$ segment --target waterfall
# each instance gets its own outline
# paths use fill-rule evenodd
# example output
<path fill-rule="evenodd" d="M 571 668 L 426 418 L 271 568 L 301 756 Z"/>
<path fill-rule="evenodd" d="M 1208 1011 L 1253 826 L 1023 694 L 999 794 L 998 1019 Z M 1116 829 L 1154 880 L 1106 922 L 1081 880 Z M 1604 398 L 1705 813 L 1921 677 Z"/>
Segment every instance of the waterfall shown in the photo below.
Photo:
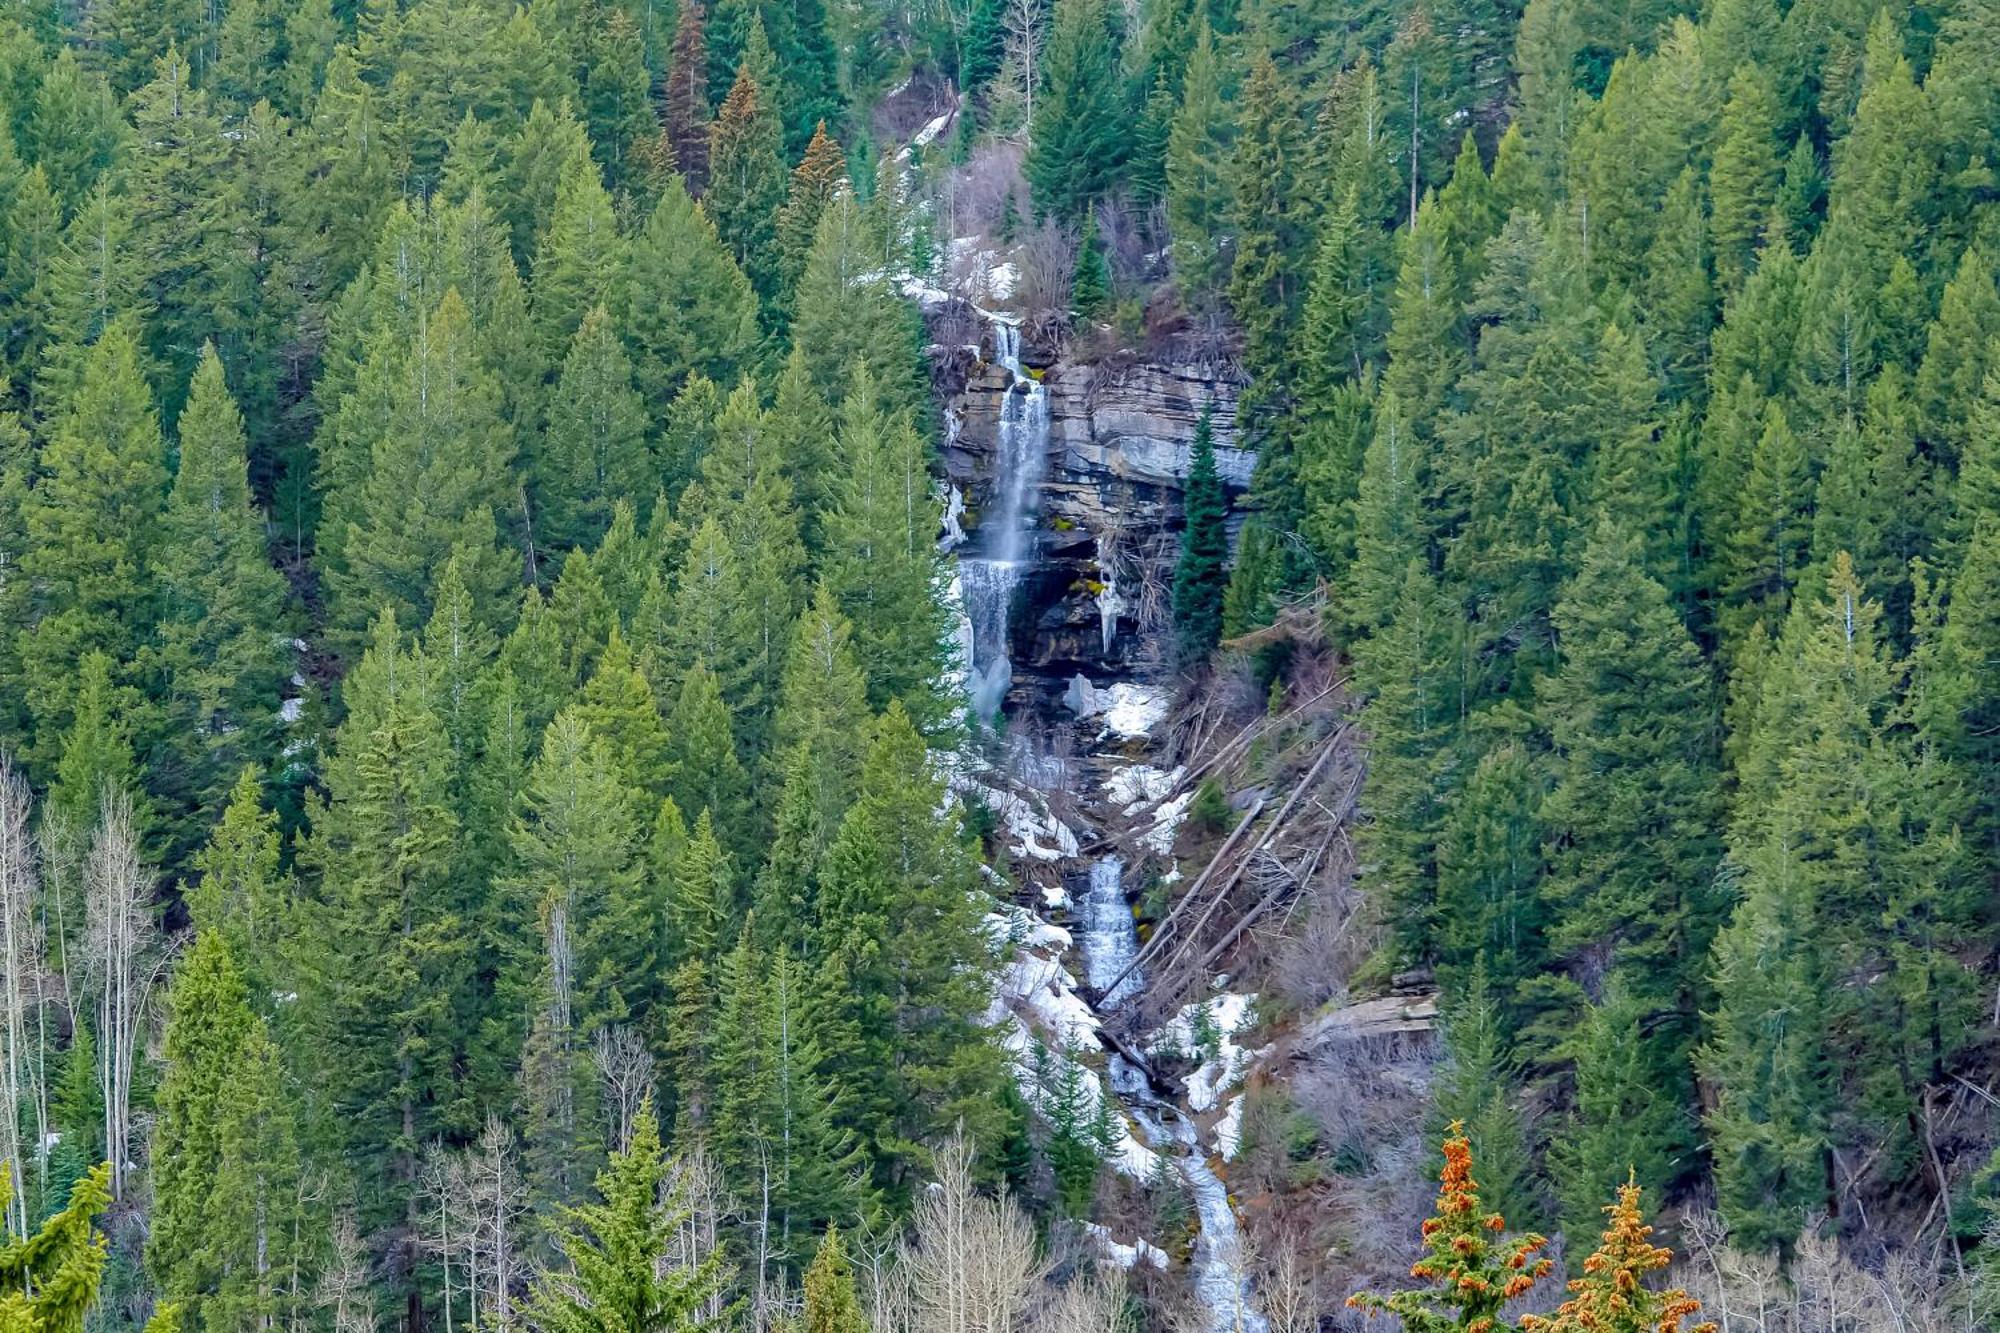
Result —
<path fill-rule="evenodd" d="M 999 363 L 1009 372 L 1009 383 L 1001 411 L 991 500 L 974 536 L 974 552 L 960 558 L 960 579 L 971 638 L 967 677 L 975 717 L 989 720 L 998 713 L 1012 679 L 1007 630 L 1014 596 L 1034 551 L 1033 530 L 1034 504 L 1046 462 L 1050 413 L 1045 386 L 1022 368 L 1019 326 L 995 320 Z"/>
<path fill-rule="evenodd" d="M 1123 859 L 1112 854 L 1093 863 L 1089 871 L 1087 891 L 1081 909 L 1081 944 L 1088 983 L 1099 992 L 1096 1008 L 1107 1012 L 1138 990 L 1142 982 L 1136 971 L 1119 981 L 1137 953 L 1137 940 L 1133 916 L 1123 888 Z M 1115 991 L 1105 989 L 1118 981 Z"/>

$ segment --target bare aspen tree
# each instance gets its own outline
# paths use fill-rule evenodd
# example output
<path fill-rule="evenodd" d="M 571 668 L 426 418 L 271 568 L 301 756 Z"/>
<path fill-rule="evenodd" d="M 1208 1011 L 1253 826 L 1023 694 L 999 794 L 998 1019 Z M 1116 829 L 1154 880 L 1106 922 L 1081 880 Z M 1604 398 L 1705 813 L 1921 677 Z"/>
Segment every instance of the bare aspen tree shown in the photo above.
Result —
<path fill-rule="evenodd" d="M 592 1057 L 601 1085 L 611 1151 L 623 1151 L 629 1146 L 632 1126 L 640 1106 L 653 1090 L 656 1062 L 637 1033 L 621 1024 L 600 1028 L 594 1039 Z"/>
<path fill-rule="evenodd" d="M 462 1279 L 466 1269 L 464 1258 L 467 1247 L 466 1233 L 458 1224 L 458 1214 L 463 1211 L 464 1174 L 460 1163 L 436 1143 L 426 1150 L 418 1174 L 418 1187 L 428 1228 L 422 1238 L 424 1249 L 438 1259 L 440 1268 L 440 1298 L 445 1333 L 454 1333 L 454 1262 Z"/>
<path fill-rule="evenodd" d="M 351 1209 L 341 1208 L 333 1217 L 329 1237 L 330 1245 L 327 1263 L 322 1273 L 318 1293 L 318 1305 L 329 1317 L 332 1333 L 376 1333 L 377 1322 L 370 1282 L 368 1259 L 355 1216 Z"/>
<path fill-rule="evenodd" d="M 514 1322 L 513 1293 L 523 1276 L 517 1250 L 527 1206 L 527 1191 L 515 1161 L 512 1130 L 497 1115 L 489 1114 L 479 1141 L 463 1160 L 466 1201 L 473 1215 L 469 1229 L 471 1251 L 473 1326 L 509 1330 Z"/>
<path fill-rule="evenodd" d="M 1042 1303 L 1030 1325 L 1033 1333 L 1117 1333 L 1126 1328 L 1122 1277 L 1114 1271 L 1108 1278 L 1079 1277 L 1056 1290 Z"/>
<path fill-rule="evenodd" d="M 571 1050 L 574 1033 L 573 995 L 574 955 L 569 926 L 570 900 L 566 894 L 551 899 L 547 909 L 547 942 L 550 983 L 549 1019 L 556 1045 L 558 1075 L 553 1090 L 555 1116 L 563 1145 L 575 1144 L 575 1104 L 574 1087 L 568 1075 L 571 1065 Z"/>
<path fill-rule="evenodd" d="M 1267 1279 L 1261 1287 L 1271 1333 L 1314 1333 L 1320 1326 L 1321 1306 L 1317 1271 L 1302 1253 L 1302 1243 L 1295 1239 L 1282 1242 Z"/>
<path fill-rule="evenodd" d="M 1026 143 L 1032 131 L 1034 93 L 1039 75 L 1039 60 L 1044 40 L 1044 17 L 1042 5 L 1035 0 L 1007 0 L 1003 18 L 1005 37 L 1001 83 L 1002 101 L 1020 106 L 1021 123 L 1018 138 Z"/>
<path fill-rule="evenodd" d="M 139 1030 L 151 977 L 147 961 L 152 940 L 147 908 L 151 885 L 150 876 L 140 860 L 129 795 L 107 787 L 102 803 L 103 813 L 84 866 L 89 973 L 99 1018 L 99 1078 L 104 1107 L 106 1153 L 111 1166 L 113 1199 L 123 1199 L 131 1160 L 131 1089 Z"/>
<path fill-rule="evenodd" d="M 937 1181 L 920 1199 L 914 1221 L 914 1237 L 902 1250 L 901 1263 L 907 1274 L 914 1327 L 925 1333 L 1007 1333 L 1017 1327 L 1047 1266 L 1038 1255 L 1033 1224 L 1009 1198 L 981 1198 L 974 1186 L 972 1147 L 962 1136 L 954 1135 L 936 1151 Z"/>
<path fill-rule="evenodd" d="M 670 1210 L 680 1218 L 674 1251 L 667 1260 L 673 1269 L 699 1268 L 719 1247 L 720 1222 L 726 1211 L 726 1187 L 719 1164 L 698 1144 L 675 1161 L 661 1187 L 665 1197 L 676 1205 Z M 720 1320 L 727 1303 L 720 1283 L 695 1317 L 704 1324 Z"/>
<path fill-rule="evenodd" d="M 39 1035 L 42 970 L 41 943 L 36 917 L 37 877 L 31 829 L 32 798 L 27 784 L 6 758 L 0 758 L 0 954 L 5 976 L 0 982 L 0 1093 L 7 1112 L 0 1127 L 0 1157 L 4 1159 L 10 1187 L 6 1223 L 12 1236 L 26 1237 L 29 1219 L 23 1165 L 27 1158 L 21 1130 L 23 1107 L 31 1104 L 35 1113 L 35 1148 L 38 1153 L 46 1142 L 46 1105 L 38 1039 L 30 1046 L 31 1025 Z"/>

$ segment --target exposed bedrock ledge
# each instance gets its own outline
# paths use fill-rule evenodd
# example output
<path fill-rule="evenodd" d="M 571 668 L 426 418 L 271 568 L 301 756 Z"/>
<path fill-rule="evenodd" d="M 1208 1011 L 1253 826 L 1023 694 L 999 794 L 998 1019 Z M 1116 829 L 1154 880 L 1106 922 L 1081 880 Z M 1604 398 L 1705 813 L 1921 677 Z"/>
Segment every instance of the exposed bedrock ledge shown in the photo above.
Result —
<path fill-rule="evenodd" d="M 1170 575 L 1182 520 L 1182 491 L 1201 414 L 1209 409 L 1219 469 L 1232 495 L 1247 487 L 1255 462 L 1255 452 L 1235 447 L 1238 383 L 1191 360 L 1118 360 L 1078 364 L 1030 347 L 1022 360 L 1047 386 L 1050 417 L 1046 469 L 1033 506 L 1037 523 L 1034 572 L 1024 580 L 1011 623 L 1017 668 L 1056 681 L 1080 671 L 1099 676 L 1127 671 L 1147 660 L 1145 613 Z M 990 332 L 976 357 L 969 347 L 958 353 L 944 407 L 949 426 L 944 450 L 947 475 L 966 500 L 966 529 L 974 535 L 993 490 L 1002 408 L 1011 386 L 1008 372 L 994 360 Z"/>

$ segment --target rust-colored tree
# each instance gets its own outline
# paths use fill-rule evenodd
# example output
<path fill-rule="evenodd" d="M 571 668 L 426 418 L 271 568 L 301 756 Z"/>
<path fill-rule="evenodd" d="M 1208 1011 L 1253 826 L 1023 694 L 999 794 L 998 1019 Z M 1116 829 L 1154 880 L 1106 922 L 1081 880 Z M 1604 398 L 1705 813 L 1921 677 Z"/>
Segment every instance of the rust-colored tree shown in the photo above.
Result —
<path fill-rule="evenodd" d="M 1603 1208 L 1610 1218 L 1597 1249 L 1585 1260 L 1582 1276 L 1566 1284 L 1571 1296 L 1552 1316 L 1525 1316 L 1521 1321 L 1522 1333 L 1682 1333 L 1682 1321 L 1699 1312 L 1700 1304 L 1680 1289 L 1652 1290 L 1645 1285 L 1646 1275 L 1671 1263 L 1672 1250 L 1651 1243 L 1652 1227 L 1644 1222 L 1639 1205 L 1641 1190 L 1634 1179 L 1627 1179 L 1616 1202 Z M 1716 1333 L 1716 1324 L 1703 1322 L 1686 1333 Z"/>
<path fill-rule="evenodd" d="M 1388 1314 L 1399 1318 L 1406 1333 L 1500 1333 L 1513 1327 L 1499 1317 L 1504 1306 L 1552 1270 L 1553 1262 L 1539 1254 L 1547 1245 L 1546 1237 L 1532 1233 L 1504 1239 L 1505 1220 L 1499 1213 L 1483 1212 L 1472 1172 L 1471 1147 L 1460 1122 L 1454 1122 L 1444 1146 L 1445 1164 L 1434 1214 L 1421 1225 L 1425 1254 L 1410 1268 L 1410 1277 L 1427 1280 L 1428 1285 L 1387 1294 L 1364 1292 L 1348 1297 L 1347 1306 L 1367 1312 Z"/>

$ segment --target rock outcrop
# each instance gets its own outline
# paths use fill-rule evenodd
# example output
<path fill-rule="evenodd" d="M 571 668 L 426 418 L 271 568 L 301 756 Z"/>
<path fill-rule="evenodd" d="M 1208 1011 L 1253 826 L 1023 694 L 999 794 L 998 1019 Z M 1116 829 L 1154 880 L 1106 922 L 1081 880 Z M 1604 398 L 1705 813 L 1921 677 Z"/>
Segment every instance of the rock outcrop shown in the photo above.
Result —
<path fill-rule="evenodd" d="M 1233 493 L 1248 487 L 1255 453 L 1236 447 L 1238 383 L 1189 359 L 1073 361 L 1030 347 L 1022 360 L 1047 388 L 1049 409 L 1048 455 L 1036 504 L 1035 558 L 1012 622 L 1016 671 L 1059 686 L 1079 672 L 1102 678 L 1142 669 L 1163 622 L 1181 521 L 1182 491 L 1201 414 L 1209 411 L 1220 473 Z M 993 495 L 1002 409 L 1012 378 L 996 360 L 990 334 L 977 353 L 961 353 L 957 389 L 946 396 L 945 468 L 965 507 L 960 522 L 975 542 L 981 513 Z"/>

